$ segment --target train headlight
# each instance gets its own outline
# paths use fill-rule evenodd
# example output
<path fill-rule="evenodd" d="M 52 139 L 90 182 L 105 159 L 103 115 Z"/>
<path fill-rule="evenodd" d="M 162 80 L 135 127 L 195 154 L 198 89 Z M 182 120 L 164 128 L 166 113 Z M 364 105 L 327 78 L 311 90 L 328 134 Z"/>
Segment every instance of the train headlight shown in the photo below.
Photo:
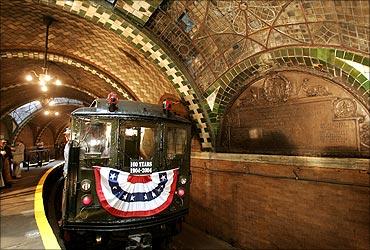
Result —
<path fill-rule="evenodd" d="M 82 197 L 81 200 L 81 201 L 84 206 L 88 206 L 92 204 L 93 200 L 92 196 L 90 195 L 86 195 Z"/>
<path fill-rule="evenodd" d="M 179 189 L 178 187 L 177 194 L 180 198 L 181 197 L 185 195 L 185 189 L 181 187 Z"/>
<path fill-rule="evenodd" d="M 179 178 L 181 184 L 184 185 L 186 184 L 187 180 L 187 178 L 183 176 L 181 176 L 180 179 Z"/>
<path fill-rule="evenodd" d="M 87 179 L 85 179 L 81 181 L 81 187 L 82 191 L 86 192 L 90 191 L 91 187 L 91 181 Z"/>

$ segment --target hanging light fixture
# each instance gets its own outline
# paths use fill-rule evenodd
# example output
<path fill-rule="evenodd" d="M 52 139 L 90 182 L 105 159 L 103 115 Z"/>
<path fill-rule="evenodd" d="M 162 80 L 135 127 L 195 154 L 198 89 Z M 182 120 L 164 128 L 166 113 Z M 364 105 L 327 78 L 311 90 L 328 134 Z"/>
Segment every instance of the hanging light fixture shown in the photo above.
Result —
<path fill-rule="evenodd" d="M 46 98 L 45 96 L 45 98 L 41 100 L 41 104 L 44 110 L 44 115 L 49 116 L 59 116 L 60 114 L 60 112 L 56 110 L 55 109 L 55 100 L 54 102 L 53 98 Z"/>
<path fill-rule="evenodd" d="M 49 16 L 45 16 L 44 15 L 43 20 L 46 25 L 46 31 L 45 46 L 44 59 L 44 63 L 42 69 L 42 73 L 39 74 L 34 71 L 31 72 L 35 75 L 38 80 L 42 92 L 47 92 L 48 88 L 48 84 L 53 83 L 58 86 L 62 84 L 61 80 L 57 79 L 56 78 L 54 82 L 54 77 L 53 77 L 49 74 L 48 73 L 48 64 L 47 66 L 48 60 L 47 61 L 48 51 L 48 44 L 49 28 L 52 23 L 55 19 L 53 17 Z M 32 81 L 34 79 L 33 78 L 32 74 L 28 74 L 26 77 L 27 82 L 28 81 Z"/>

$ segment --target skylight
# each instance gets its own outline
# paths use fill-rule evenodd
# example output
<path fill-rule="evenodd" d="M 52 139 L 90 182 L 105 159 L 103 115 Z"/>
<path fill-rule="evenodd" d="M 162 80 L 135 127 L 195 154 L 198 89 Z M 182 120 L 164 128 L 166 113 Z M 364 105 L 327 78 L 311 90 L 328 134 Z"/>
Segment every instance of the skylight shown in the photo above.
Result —
<path fill-rule="evenodd" d="M 12 111 L 9 115 L 14 118 L 15 122 L 19 125 L 20 124 L 30 116 L 37 111 L 41 109 L 42 109 L 42 105 L 40 101 L 36 100 L 38 101 L 33 101 L 29 103 L 23 105 Z M 58 98 L 53 98 L 49 101 L 49 105 L 51 106 L 64 105 L 72 105 L 81 106 L 84 104 L 80 101 L 75 99 L 66 98 L 62 97 L 56 97 Z"/>
<path fill-rule="evenodd" d="M 25 104 L 11 112 L 10 115 L 11 116 L 13 117 L 17 124 L 20 124 L 23 120 L 36 111 L 40 109 L 41 109 L 42 106 L 40 101 L 35 101 Z"/>

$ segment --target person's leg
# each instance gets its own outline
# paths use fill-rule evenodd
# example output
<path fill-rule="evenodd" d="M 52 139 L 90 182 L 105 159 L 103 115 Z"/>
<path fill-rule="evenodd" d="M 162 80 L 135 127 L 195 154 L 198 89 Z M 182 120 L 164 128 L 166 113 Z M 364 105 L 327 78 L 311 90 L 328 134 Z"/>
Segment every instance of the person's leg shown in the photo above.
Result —
<path fill-rule="evenodd" d="M 4 160 L 3 172 L 3 176 L 5 184 L 7 187 L 11 187 L 12 182 L 10 161 L 7 159 Z"/>
<path fill-rule="evenodd" d="M 21 162 L 14 162 L 14 167 L 15 165 L 14 170 L 14 174 L 15 178 L 21 178 Z"/>
<path fill-rule="evenodd" d="M 0 171 L 0 188 L 1 188 L 5 187 L 5 183 L 2 175 L 2 171 Z"/>

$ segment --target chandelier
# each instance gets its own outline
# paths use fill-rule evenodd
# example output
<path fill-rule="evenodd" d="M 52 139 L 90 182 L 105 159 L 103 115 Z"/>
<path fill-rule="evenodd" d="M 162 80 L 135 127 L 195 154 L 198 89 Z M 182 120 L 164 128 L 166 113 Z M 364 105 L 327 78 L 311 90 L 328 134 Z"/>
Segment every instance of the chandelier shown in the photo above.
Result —
<path fill-rule="evenodd" d="M 52 23 L 55 19 L 53 17 L 49 16 L 43 16 L 43 20 L 46 25 L 46 33 L 45 44 L 44 61 L 42 69 L 42 73 L 39 73 L 39 74 L 34 71 L 32 71 L 33 75 L 37 78 L 42 92 L 47 92 L 48 90 L 48 84 L 53 83 L 58 86 L 62 84 L 61 80 L 58 79 L 53 77 L 49 74 L 48 73 L 48 67 L 47 63 L 48 63 L 47 57 L 48 53 L 48 44 L 49 28 Z M 28 74 L 26 77 L 27 82 L 28 81 L 32 81 L 34 79 L 33 78 L 32 74 Z"/>
<path fill-rule="evenodd" d="M 55 102 L 52 98 L 45 98 L 41 100 L 41 104 L 43 108 L 44 109 L 43 114 L 47 116 L 59 116 L 60 114 L 60 112 L 56 110 L 55 109 L 54 107 L 56 103 Z"/>

